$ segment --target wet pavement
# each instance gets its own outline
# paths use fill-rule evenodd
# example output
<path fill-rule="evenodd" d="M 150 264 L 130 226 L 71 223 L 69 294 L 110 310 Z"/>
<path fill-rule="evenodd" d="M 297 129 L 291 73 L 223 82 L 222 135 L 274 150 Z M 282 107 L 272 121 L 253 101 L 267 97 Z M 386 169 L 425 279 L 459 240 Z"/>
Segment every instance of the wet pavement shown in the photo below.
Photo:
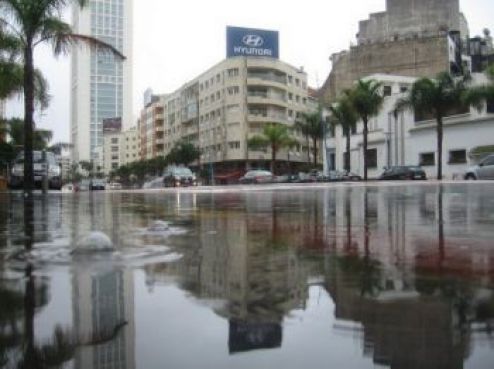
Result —
<path fill-rule="evenodd" d="M 291 186 L 281 189 L 257 187 L 251 192 L 235 186 L 226 190 L 203 190 L 62 194 L 35 197 L 34 204 L 24 204 L 19 194 L 0 194 L 0 368 L 152 369 L 165 368 L 432 368 L 493 368 L 494 358 L 494 185 L 487 183 L 432 184 Z"/>

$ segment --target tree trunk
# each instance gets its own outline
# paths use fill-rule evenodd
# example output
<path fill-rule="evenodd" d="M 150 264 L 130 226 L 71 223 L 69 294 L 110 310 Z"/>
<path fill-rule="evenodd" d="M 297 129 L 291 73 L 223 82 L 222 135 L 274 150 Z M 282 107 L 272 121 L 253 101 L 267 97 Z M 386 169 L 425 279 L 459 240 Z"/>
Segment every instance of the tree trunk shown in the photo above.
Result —
<path fill-rule="evenodd" d="M 350 129 L 347 130 L 346 141 L 346 152 L 347 154 L 345 158 L 345 170 L 348 172 L 350 172 L 351 168 L 351 153 L 350 155 L 351 142 Z"/>
<path fill-rule="evenodd" d="M 275 175 L 275 171 L 276 153 L 277 149 L 276 145 L 271 145 L 271 171 L 273 175 Z"/>
<path fill-rule="evenodd" d="M 32 198 L 32 193 L 34 186 L 33 155 L 33 137 L 34 123 L 33 119 L 34 111 L 34 69 L 32 43 L 28 38 L 24 53 L 24 109 L 25 107 L 24 116 L 24 196 L 27 198 Z"/>
<path fill-rule="evenodd" d="M 363 131 L 363 144 L 364 164 L 364 181 L 368 181 L 368 154 L 367 150 L 368 144 L 368 121 L 367 117 L 363 117 L 363 126 L 364 124 Z"/>
<path fill-rule="evenodd" d="M 317 138 L 315 137 L 313 137 L 313 144 L 314 164 L 314 168 L 318 167 L 317 166 L 318 160 L 317 154 L 318 155 Z"/>
<path fill-rule="evenodd" d="M 439 115 L 437 118 L 437 149 L 438 153 L 437 174 L 437 178 L 438 180 L 442 180 L 442 171 L 443 143 L 443 121 L 442 116 Z"/>
<path fill-rule="evenodd" d="M 307 162 L 310 166 L 311 161 L 310 158 L 310 142 L 308 134 L 306 137 L 307 149 Z"/>

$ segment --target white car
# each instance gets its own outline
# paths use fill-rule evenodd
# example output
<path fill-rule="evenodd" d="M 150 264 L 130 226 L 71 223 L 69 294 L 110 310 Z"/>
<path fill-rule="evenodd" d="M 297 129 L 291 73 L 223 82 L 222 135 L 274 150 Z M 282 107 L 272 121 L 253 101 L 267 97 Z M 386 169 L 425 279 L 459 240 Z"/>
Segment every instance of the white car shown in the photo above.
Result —
<path fill-rule="evenodd" d="M 492 154 L 483 159 L 479 164 L 468 169 L 464 177 L 467 180 L 494 180 L 494 154 Z"/>
<path fill-rule="evenodd" d="M 111 190 L 122 190 L 122 184 L 117 182 L 112 182 L 108 184 L 108 189 Z"/>

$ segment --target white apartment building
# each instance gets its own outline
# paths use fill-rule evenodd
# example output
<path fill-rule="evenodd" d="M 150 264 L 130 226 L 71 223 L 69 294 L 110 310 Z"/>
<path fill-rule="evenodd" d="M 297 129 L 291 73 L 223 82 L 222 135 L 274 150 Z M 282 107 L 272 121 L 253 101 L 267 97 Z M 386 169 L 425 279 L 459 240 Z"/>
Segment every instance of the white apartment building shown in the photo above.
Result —
<path fill-rule="evenodd" d="M 74 6 L 72 16 L 74 33 L 95 37 L 114 46 L 127 58 L 123 62 L 111 54 L 104 52 L 79 48 L 74 49 L 72 54 L 71 85 L 71 141 L 74 146 L 73 159 L 77 161 L 95 159 L 95 149 L 103 144 L 103 119 L 121 118 L 124 129 L 130 127 L 132 123 L 132 13 L 133 0 L 96 0 L 90 2 L 82 11 L 78 6 Z"/>
<path fill-rule="evenodd" d="M 261 135 L 265 124 L 276 123 L 286 125 L 300 144 L 291 150 L 280 150 L 277 155 L 278 166 L 286 166 L 288 161 L 294 165 L 307 163 L 307 148 L 305 137 L 294 126 L 297 119 L 301 119 L 301 114 L 314 109 L 315 105 L 308 94 L 307 75 L 305 71 L 274 58 L 237 56 L 225 59 L 171 94 L 156 96 L 150 100 L 142 112 L 139 124 L 143 159 L 167 154 L 181 138 L 192 142 L 203 151 L 199 165 L 214 165 L 216 173 L 227 173 L 248 168 L 269 168 L 271 153 L 269 149 L 262 151 L 250 149 L 247 144 L 249 138 L 255 135 Z"/>
<path fill-rule="evenodd" d="M 369 139 L 368 144 L 369 166 L 369 178 L 377 178 L 383 171 L 384 167 L 400 165 L 421 165 L 429 178 L 437 178 L 437 147 L 436 124 L 435 120 L 422 119 L 410 111 L 401 112 L 395 116 L 394 109 L 396 102 L 405 95 L 414 82 L 416 78 L 377 74 L 365 78 L 377 80 L 383 84 L 384 103 L 379 115 L 371 119 L 369 123 Z M 476 148 L 494 145 L 494 106 L 488 104 L 480 112 L 473 108 L 466 109 L 444 118 L 443 163 L 443 175 L 445 179 L 462 178 L 467 168 L 477 162 L 481 158 L 475 155 Z M 326 140 L 325 170 L 344 170 L 344 156 L 346 149 L 346 139 L 343 134 L 341 127 L 337 126 L 329 135 Z M 351 135 L 351 171 L 363 175 L 363 139 L 362 134 L 363 124 L 359 122 L 355 133 Z M 474 83 L 484 83 L 486 80 L 484 74 L 474 74 Z"/>

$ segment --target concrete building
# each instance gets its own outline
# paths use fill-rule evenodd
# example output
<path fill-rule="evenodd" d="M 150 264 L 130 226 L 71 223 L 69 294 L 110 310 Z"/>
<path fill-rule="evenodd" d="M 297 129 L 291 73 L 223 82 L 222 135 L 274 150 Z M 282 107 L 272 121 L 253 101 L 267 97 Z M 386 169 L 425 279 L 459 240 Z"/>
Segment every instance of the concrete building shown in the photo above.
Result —
<path fill-rule="evenodd" d="M 425 76 L 434 77 L 437 73 L 450 70 L 456 73 L 461 72 L 465 60 L 460 56 L 467 53 L 467 41 L 469 33 L 467 20 L 460 11 L 459 0 L 386 0 L 386 12 L 371 14 L 369 18 L 360 22 L 357 37 L 357 45 L 331 56 L 332 70 L 322 89 L 322 93 L 326 101 L 333 102 L 343 90 L 350 87 L 354 81 L 372 74 L 381 73 L 404 76 L 419 77 Z"/>
<path fill-rule="evenodd" d="M 217 171 L 226 173 L 251 167 L 267 167 L 271 157 L 270 150 L 261 151 L 249 149 L 247 143 L 250 137 L 261 134 L 264 126 L 268 123 L 278 123 L 288 126 L 294 137 L 300 141 L 299 145 L 290 151 L 281 149 L 278 153 L 278 160 L 283 162 L 306 163 L 308 147 L 305 138 L 294 127 L 295 121 L 301 118 L 301 114 L 315 108 L 315 104 L 308 95 L 307 76 L 305 71 L 273 58 L 255 57 L 232 57 L 222 61 L 171 94 L 156 96 L 148 101 L 140 116 L 141 149 L 141 158 L 147 159 L 160 155 L 165 156 L 179 140 L 184 139 L 194 143 L 203 151 L 200 164 L 213 163 Z"/>
<path fill-rule="evenodd" d="M 141 160 L 151 159 L 159 155 L 164 155 L 164 110 L 167 99 L 167 95 L 154 95 L 150 89 L 145 92 L 144 103 L 144 107 L 140 114 L 138 125 L 139 139 L 141 148 L 140 153 Z"/>
<path fill-rule="evenodd" d="M 121 118 L 123 127 L 131 127 L 132 116 L 132 0 L 108 0 L 106 1 L 92 1 L 82 10 L 75 5 L 72 16 L 74 33 L 90 35 L 110 44 L 120 51 L 127 59 L 123 62 L 109 53 L 81 48 L 75 49 L 72 54 L 71 85 L 71 141 L 74 146 L 73 159 L 77 161 L 94 159 L 94 150 L 103 143 L 103 119 Z"/>
<path fill-rule="evenodd" d="M 107 175 L 114 170 L 121 166 L 140 160 L 140 151 L 139 132 L 135 126 L 129 130 L 117 132 L 108 132 L 104 134 L 103 145 L 95 149 L 95 157 L 94 162 L 96 167 L 100 167 L 105 175 Z"/>
<path fill-rule="evenodd" d="M 395 118 L 394 107 L 398 99 L 402 97 L 416 79 L 409 77 L 382 75 L 373 75 L 368 78 L 382 82 L 385 98 L 383 106 L 379 115 L 371 119 L 369 123 L 369 177 L 378 177 L 382 172 L 384 167 L 398 165 L 421 165 L 429 178 L 435 178 L 437 173 L 437 153 L 436 122 L 419 116 L 409 111 L 400 112 Z M 460 110 L 444 119 L 443 168 L 443 174 L 445 178 L 461 178 L 468 167 L 476 163 L 480 158 L 474 154 L 475 148 L 494 145 L 494 107 L 489 104 L 480 112 L 473 108 Z M 345 145 L 346 139 L 343 135 L 342 129 L 338 126 L 326 141 L 328 154 L 324 164 L 327 170 L 343 170 L 344 166 Z M 359 122 L 355 133 L 351 137 L 351 170 L 356 173 L 363 174 L 363 139 L 362 134 L 363 124 Z M 475 83 L 486 83 L 486 77 L 482 74 L 474 74 Z"/>

